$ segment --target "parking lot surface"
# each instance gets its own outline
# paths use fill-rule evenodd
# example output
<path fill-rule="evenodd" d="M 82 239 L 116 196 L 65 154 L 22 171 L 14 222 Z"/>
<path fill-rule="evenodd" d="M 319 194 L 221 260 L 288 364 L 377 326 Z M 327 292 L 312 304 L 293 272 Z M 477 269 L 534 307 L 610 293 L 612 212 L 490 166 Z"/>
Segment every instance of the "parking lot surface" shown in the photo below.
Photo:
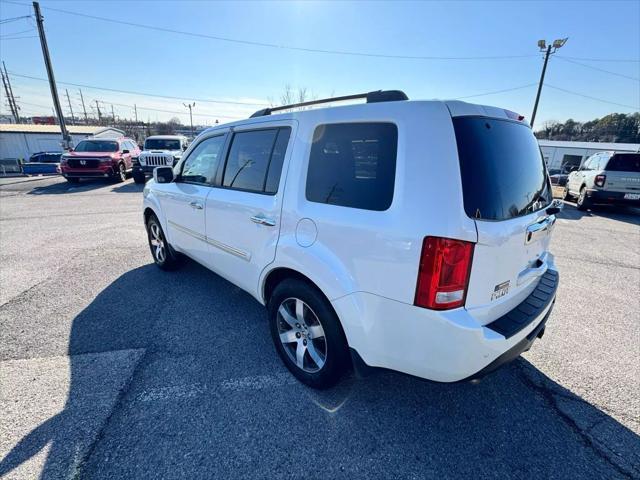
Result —
<path fill-rule="evenodd" d="M 435 384 L 387 371 L 361 379 L 349 376 L 334 390 L 318 392 L 299 384 L 282 365 L 270 340 L 264 309 L 247 294 L 192 261 L 174 273 L 161 272 L 152 263 L 141 218 L 141 187 L 130 182 L 115 185 L 100 181 L 71 186 L 60 179 L 3 179 L 0 187 L 0 477 L 13 478 L 430 478 L 640 478 L 640 325 L 640 214 L 606 209 L 583 213 L 567 205 L 557 223 L 552 246 L 562 278 L 558 298 L 544 337 L 518 360 L 477 383 Z"/>

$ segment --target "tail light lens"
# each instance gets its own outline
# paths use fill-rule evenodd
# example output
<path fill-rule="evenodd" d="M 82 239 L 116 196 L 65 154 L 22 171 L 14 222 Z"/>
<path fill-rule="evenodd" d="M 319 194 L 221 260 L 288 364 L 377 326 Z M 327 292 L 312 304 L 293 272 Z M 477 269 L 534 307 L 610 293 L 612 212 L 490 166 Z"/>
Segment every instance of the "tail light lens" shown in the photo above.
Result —
<path fill-rule="evenodd" d="M 603 187 L 605 183 L 606 179 L 606 175 L 602 174 L 598 175 L 597 174 L 594 180 L 594 184 L 599 187 Z"/>
<path fill-rule="evenodd" d="M 424 237 L 422 249 L 414 305 L 426 308 L 438 310 L 445 310 L 459 307 L 464 304 L 468 284 L 474 244 L 469 242 L 437 237 Z"/>

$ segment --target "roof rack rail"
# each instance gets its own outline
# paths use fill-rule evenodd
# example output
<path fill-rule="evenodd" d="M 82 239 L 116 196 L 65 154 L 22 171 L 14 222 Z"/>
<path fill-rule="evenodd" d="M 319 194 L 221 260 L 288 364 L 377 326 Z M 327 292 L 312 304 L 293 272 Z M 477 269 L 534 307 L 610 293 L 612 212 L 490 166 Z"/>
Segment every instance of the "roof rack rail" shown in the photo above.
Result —
<path fill-rule="evenodd" d="M 397 90 L 379 90 L 370 92 L 344 96 L 321 99 L 298 103 L 262 109 L 252 114 L 250 118 L 259 117 L 269 115 L 273 112 L 294 108 L 314 105 L 326 103 L 350 100 L 365 98 L 367 103 L 373 103 L 408 100 L 407 96 L 403 91 Z"/>

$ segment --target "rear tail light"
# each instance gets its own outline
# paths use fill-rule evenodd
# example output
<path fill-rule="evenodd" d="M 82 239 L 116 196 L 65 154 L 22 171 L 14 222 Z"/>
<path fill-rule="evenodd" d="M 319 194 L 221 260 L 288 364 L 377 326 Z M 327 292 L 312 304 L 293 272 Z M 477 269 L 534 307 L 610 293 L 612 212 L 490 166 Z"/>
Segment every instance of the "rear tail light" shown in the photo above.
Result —
<path fill-rule="evenodd" d="M 471 267 L 474 244 L 469 242 L 437 237 L 425 237 L 423 241 L 414 305 L 426 308 L 438 310 L 443 310 L 455 308 L 462 306 L 465 300 Z"/>
<path fill-rule="evenodd" d="M 594 182 L 595 185 L 599 187 L 603 187 L 605 183 L 606 179 L 606 175 L 602 174 L 598 175 L 596 175 Z"/>

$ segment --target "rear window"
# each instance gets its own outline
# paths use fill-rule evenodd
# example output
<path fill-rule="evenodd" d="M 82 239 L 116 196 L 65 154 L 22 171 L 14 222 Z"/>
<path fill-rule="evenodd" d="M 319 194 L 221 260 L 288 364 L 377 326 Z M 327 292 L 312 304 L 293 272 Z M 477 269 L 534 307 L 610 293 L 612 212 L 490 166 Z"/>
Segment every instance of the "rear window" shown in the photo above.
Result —
<path fill-rule="evenodd" d="M 461 172 L 465 212 L 472 218 L 488 220 L 504 220 L 528 214 L 547 206 L 552 200 L 542 155 L 537 142 L 530 128 L 523 124 L 507 120 L 479 117 L 455 117 L 453 121 L 456 136 Z"/>
<path fill-rule="evenodd" d="M 640 154 L 615 154 L 609 161 L 606 168 L 607 171 L 638 172 L 640 172 Z"/>
<path fill-rule="evenodd" d="M 388 209 L 392 202 L 394 189 L 397 147 L 397 127 L 390 123 L 347 123 L 321 125 L 317 127 L 314 133 L 307 176 L 306 196 L 309 201 L 362 209 L 381 211 Z"/>

